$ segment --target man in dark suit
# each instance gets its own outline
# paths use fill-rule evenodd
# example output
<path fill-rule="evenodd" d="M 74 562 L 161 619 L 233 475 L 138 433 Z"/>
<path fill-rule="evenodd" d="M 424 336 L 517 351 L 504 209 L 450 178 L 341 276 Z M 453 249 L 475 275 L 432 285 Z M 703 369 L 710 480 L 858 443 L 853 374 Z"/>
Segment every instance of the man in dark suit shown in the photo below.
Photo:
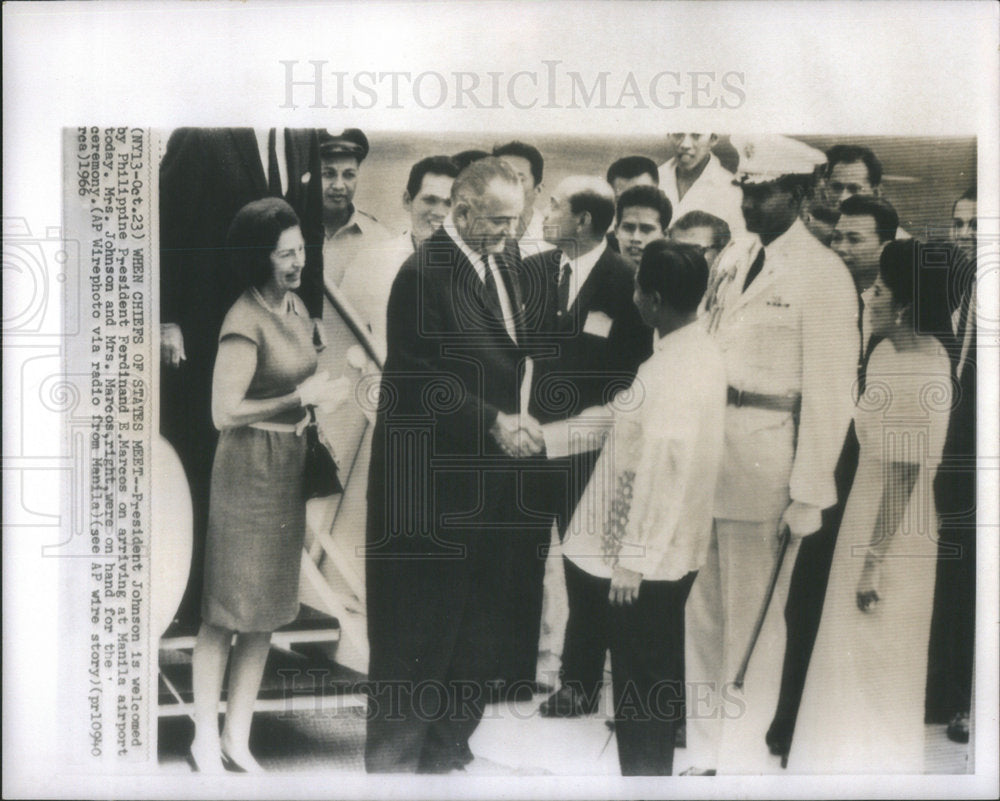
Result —
<path fill-rule="evenodd" d="M 949 297 L 954 303 L 952 318 L 955 337 L 954 378 L 959 388 L 951 414 L 941 462 L 935 478 L 935 499 L 941 525 L 929 657 L 926 709 L 928 722 L 948 722 L 947 736 L 955 742 L 969 743 L 973 679 L 976 583 L 976 380 L 976 315 L 977 193 L 974 185 L 953 206 L 951 240 L 958 247 L 949 266 Z"/>
<path fill-rule="evenodd" d="M 402 266 L 391 291 L 388 310 L 387 355 L 369 473 L 366 563 L 370 688 L 365 760 L 368 772 L 447 772 L 464 767 L 473 758 L 467 743 L 482 716 L 487 681 L 492 678 L 505 627 L 503 600 L 509 539 L 530 526 L 518 492 L 518 460 L 539 452 L 543 442 L 537 424 L 521 416 L 526 352 L 517 258 L 507 246 L 524 204 L 516 174 L 497 158 L 485 158 L 465 168 L 452 185 L 450 216 Z"/>
<path fill-rule="evenodd" d="M 564 179 L 553 194 L 544 221 L 545 236 L 557 249 L 528 259 L 525 265 L 525 286 L 535 287 L 538 303 L 525 291 L 526 310 L 542 315 L 541 336 L 534 358 L 534 376 L 529 413 L 543 423 L 567 419 L 592 406 L 605 404 L 631 384 L 638 367 L 652 352 L 652 330 L 644 325 L 633 302 L 633 270 L 623 258 L 608 247 L 604 236 L 615 215 L 615 197 L 610 185 L 596 177 L 578 176 Z M 597 623 L 604 615 L 591 615 L 579 592 L 578 567 L 564 562 L 570 614 L 562 653 L 561 688 L 541 705 L 544 716 L 573 716 L 593 712 L 601 683 L 608 637 Z M 561 539 L 593 470 L 598 452 L 590 452 L 563 459 L 548 460 L 545 472 L 525 475 L 525 484 L 534 490 L 530 500 L 556 520 Z M 537 579 L 536 620 L 541 613 L 541 574 Z M 537 644 L 538 626 L 524 635 Z"/>
<path fill-rule="evenodd" d="M 189 585 L 177 616 L 184 624 L 198 621 L 200 613 L 201 568 L 207 513 L 208 488 L 217 435 L 211 419 L 211 384 L 219 331 L 223 318 L 246 284 L 243 277 L 233 274 L 225 248 L 226 234 L 234 216 L 246 203 L 271 195 L 287 198 L 301 218 L 307 253 L 300 292 L 312 316 L 320 317 L 322 306 L 322 237 L 320 184 L 315 131 L 310 130 L 233 128 L 209 129 L 179 128 L 170 137 L 159 169 L 161 341 L 160 428 L 180 456 L 191 488 L 194 511 L 194 547 Z"/>

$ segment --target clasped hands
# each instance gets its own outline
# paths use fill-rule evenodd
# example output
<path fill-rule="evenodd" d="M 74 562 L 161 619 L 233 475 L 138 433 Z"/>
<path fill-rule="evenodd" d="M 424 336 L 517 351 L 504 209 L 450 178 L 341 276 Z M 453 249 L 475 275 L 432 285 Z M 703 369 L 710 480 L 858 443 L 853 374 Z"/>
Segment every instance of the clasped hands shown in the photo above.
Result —
<path fill-rule="evenodd" d="M 531 415 L 513 415 L 499 412 L 490 432 L 504 453 L 515 458 L 528 458 L 542 453 L 545 448 L 544 438 L 540 424 Z"/>

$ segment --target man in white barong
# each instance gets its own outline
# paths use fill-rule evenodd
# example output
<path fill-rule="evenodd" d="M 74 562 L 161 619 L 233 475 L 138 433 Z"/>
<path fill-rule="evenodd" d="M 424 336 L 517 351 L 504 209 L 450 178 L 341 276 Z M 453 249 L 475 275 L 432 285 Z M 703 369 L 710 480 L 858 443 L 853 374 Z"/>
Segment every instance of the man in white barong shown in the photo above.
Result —
<path fill-rule="evenodd" d="M 671 775 L 676 727 L 682 720 L 683 684 L 684 605 L 697 571 L 705 559 L 711 528 L 714 491 L 722 453 L 726 389 L 725 367 L 719 349 L 695 317 L 707 284 L 708 267 L 696 247 L 658 240 L 645 248 L 636 279 L 634 301 L 645 323 L 656 330 L 653 355 L 641 365 L 631 388 L 606 406 L 588 410 L 577 417 L 544 427 L 547 453 L 551 458 L 593 446 L 602 425 L 611 426 L 608 439 L 566 534 L 562 549 L 585 591 L 589 615 L 605 624 L 610 637 L 615 728 L 622 775 Z"/>

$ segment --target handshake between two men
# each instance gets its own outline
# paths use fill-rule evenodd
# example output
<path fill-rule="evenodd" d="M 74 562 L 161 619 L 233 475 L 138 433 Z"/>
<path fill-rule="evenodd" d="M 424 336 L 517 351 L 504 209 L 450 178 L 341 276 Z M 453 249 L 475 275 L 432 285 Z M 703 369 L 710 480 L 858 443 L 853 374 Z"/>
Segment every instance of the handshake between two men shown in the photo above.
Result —
<path fill-rule="evenodd" d="M 516 458 L 528 458 L 543 453 L 545 449 L 545 442 L 541 425 L 532 416 L 525 414 L 506 414 L 502 412 L 498 412 L 496 420 L 491 428 L 490 433 L 506 455 Z"/>

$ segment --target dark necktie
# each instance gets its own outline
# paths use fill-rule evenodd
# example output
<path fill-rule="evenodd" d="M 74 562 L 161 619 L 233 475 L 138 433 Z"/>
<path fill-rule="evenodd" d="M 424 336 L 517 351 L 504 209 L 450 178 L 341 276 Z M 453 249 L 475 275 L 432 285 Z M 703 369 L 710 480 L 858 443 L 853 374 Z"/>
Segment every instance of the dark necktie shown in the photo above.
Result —
<path fill-rule="evenodd" d="M 562 267 L 557 289 L 557 300 L 558 306 L 557 312 L 560 317 L 568 312 L 569 305 L 570 277 L 572 269 L 568 262 Z"/>
<path fill-rule="evenodd" d="M 764 248 L 761 248 L 753 262 L 747 274 L 743 287 L 742 292 L 746 291 L 753 281 L 761 272 L 764 264 L 765 256 Z"/>
<path fill-rule="evenodd" d="M 278 159 L 276 149 L 276 131 L 273 127 L 269 132 L 268 139 L 268 194 L 275 197 L 283 197 Z"/>
<path fill-rule="evenodd" d="M 503 321 L 503 314 L 495 278 L 493 272 L 490 268 L 488 256 L 483 256 L 482 261 L 484 268 L 484 284 L 483 299 L 485 308 L 500 320 Z"/>

